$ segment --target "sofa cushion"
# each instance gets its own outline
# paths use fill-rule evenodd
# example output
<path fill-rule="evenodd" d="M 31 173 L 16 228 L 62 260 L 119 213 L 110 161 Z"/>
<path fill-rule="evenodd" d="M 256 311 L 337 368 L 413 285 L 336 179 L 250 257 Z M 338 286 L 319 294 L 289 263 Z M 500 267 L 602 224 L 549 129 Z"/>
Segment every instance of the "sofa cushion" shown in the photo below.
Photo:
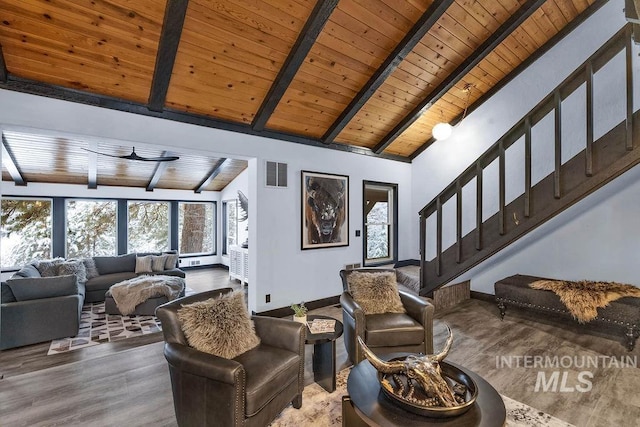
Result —
<path fill-rule="evenodd" d="M 388 313 L 382 314 L 366 315 L 366 342 L 369 347 L 390 347 L 410 345 L 416 345 L 422 343 L 425 338 L 425 330 L 422 325 L 406 314 L 398 313 Z"/>
<path fill-rule="evenodd" d="M 136 262 L 135 273 L 137 274 L 146 273 L 150 273 L 152 270 L 152 258 L 151 254 L 146 256 L 137 256 L 136 258 Z"/>
<path fill-rule="evenodd" d="M 99 277 L 99 273 L 96 266 L 95 261 L 92 257 L 82 259 L 85 266 L 86 272 L 86 276 L 87 280 L 89 280 L 95 277 Z"/>
<path fill-rule="evenodd" d="M 4 304 L 6 303 L 15 302 L 17 301 L 11 289 L 6 282 L 1 282 L 0 285 L 0 303 Z"/>
<path fill-rule="evenodd" d="M 393 272 L 378 272 L 374 273 L 366 272 L 354 272 L 349 275 L 347 279 L 350 291 L 353 298 L 361 307 L 365 314 L 396 313 L 404 313 L 405 311 L 400 298 L 396 280 L 396 274 Z"/>
<path fill-rule="evenodd" d="M 152 264 L 152 271 L 155 272 L 160 272 L 165 270 L 166 256 L 167 255 L 160 255 L 158 256 L 151 256 Z"/>
<path fill-rule="evenodd" d="M 245 416 L 250 417 L 257 413 L 280 393 L 290 384 L 297 379 L 300 357 L 297 353 L 263 344 L 240 355 L 233 359 L 242 365 L 246 374 L 246 384 L 245 393 L 246 397 Z"/>
<path fill-rule="evenodd" d="M 36 265 L 36 267 L 42 277 L 52 277 L 58 275 L 58 271 L 59 265 L 64 262 L 64 258 L 54 258 L 56 259 L 45 260 L 39 261 Z"/>
<path fill-rule="evenodd" d="M 134 272 L 136 265 L 136 253 L 116 256 L 98 256 L 94 257 L 95 264 L 100 275 L 125 272 Z"/>
<path fill-rule="evenodd" d="M 244 292 L 239 291 L 220 295 L 219 297 L 184 305 L 177 312 L 185 336 L 189 345 L 197 350 L 225 358 L 231 359 L 259 345 L 261 340 L 256 335 L 253 322 L 250 318 L 244 300 Z"/>
<path fill-rule="evenodd" d="M 77 278 L 78 282 L 84 283 L 87 281 L 86 272 L 86 268 L 82 260 L 75 260 L 71 261 L 67 261 L 59 264 L 58 269 L 58 275 L 68 275 L 75 274 Z"/>
<path fill-rule="evenodd" d="M 17 301 L 23 301 L 36 299 L 56 297 L 70 295 L 79 295 L 77 279 L 75 275 L 65 275 L 61 276 L 36 278 L 28 278 L 8 279 L 7 283 L 14 295 Z"/>
<path fill-rule="evenodd" d="M 41 277 L 40 273 L 36 267 L 32 264 L 27 264 L 14 274 L 13 274 L 12 278 L 20 278 Z"/>
<path fill-rule="evenodd" d="M 167 253 L 166 256 L 165 269 L 168 270 L 176 268 L 178 266 L 179 254 L 175 253 Z"/>
<path fill-rule="evenodd" d="M 119 273 L 115 273 L 103 275 L 93 278 L 87 281 L 86 286 L 87 291 L 101 290 L 105 290 L 114 284 L 126 280 L 136 277 L 136 274 L 133 272 L 121 272 Z"/>

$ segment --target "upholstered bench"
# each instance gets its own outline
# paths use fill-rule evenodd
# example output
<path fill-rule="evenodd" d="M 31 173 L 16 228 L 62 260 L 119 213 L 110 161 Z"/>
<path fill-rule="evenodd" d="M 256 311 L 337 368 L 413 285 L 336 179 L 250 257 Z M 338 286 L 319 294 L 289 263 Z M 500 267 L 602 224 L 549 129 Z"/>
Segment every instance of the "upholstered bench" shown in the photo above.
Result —
<path fill-rule="evenodd" d="M 150 298 L 136 306 L 132 315 L 146 315 L 151 316 L 155 315 L 155 308 L 170 301 L 165 295 L 158 295 Z M 105 313 L 113 315 L 121 315 L 121 313 L 117 306 L 111 292 L 110 288 L 105 294 Z M 179 295 L 179 298 L 185 296 L 185 287 L 183 282 L 182 290 Z"/>
<path fill-rule="evenodd" d="M 524 308 L 543 313 L 552 313 L 577 323 L 569 311 L 553 291 L 532 289 L 529 284 L 539 280 L 550 280 L 545 278 L 523 275 L 515 275 L 503 279 L 495 283 L 495 296 L 502 319 L 505 315 L 507 305 Z M 597 309 L 598 316 L 585 326 L 597 324 L 617 333 L 622 333 L 626 341 L 627 350 L 632 351 L 639 333 L 640 321 L 640 298 L 624 297 L 612 302 L 606 307 Z"/>

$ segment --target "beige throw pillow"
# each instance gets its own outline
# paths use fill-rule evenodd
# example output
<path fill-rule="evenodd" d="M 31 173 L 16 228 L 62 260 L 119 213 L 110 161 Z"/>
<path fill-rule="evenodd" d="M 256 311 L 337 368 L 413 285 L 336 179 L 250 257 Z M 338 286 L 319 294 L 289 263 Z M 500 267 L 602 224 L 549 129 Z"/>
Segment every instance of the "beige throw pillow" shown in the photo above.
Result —
<path fill-rule="evenodd" d="M 136 274 L 141 273 L 148 273 L 152 272 L 152 256 L 148 255 L 149 256 L 136 257 L 136 263 L 135 272 Z"/>
<path fill-rule="evenodd" d="M 178 260 L 179 258 L 179 254 L 168 254 L 167 253 L 166 258 L 165 267 L 164 265 L 165 270 L 170 270 L 177 267 Z"/>
<path fill-rule="evenodd" d="M 155 272 L 161 272 L 165 270 L 166 256 L 167 255 L 161 255 L 159 256 L 151 256 L 152 262 L 152 271 Z"/>
<path fill-rule="evenodd" d="M 347 280 L 352 297 L 360 306 L 366 315 L 386 313 L 404 313 L 406 312 L 400 298 L 396 280 L 396 275 L 392 272 L 371 273 L 367 272 L 354 272 L 348 275 Z"/>
<path fill-rule="evenodd" d="M 250 318 L 244 302 L 244 292 L 236 291 L 218 297 L 182 306 L 178 311 L 178 317 L 181 323 L 182 329 L 189 345 L 197 350 L 225 358 L 231 359 L 259 345 L 260 340 L 255 331 L 253 322 Z"/>

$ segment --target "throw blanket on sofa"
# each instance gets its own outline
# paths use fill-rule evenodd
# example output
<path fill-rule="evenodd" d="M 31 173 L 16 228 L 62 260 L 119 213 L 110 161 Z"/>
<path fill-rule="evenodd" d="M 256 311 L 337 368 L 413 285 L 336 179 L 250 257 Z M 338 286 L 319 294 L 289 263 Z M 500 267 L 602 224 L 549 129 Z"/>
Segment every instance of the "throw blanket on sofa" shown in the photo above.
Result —
<path fill-rule="evenodd" d="M 611 302 L 624 297 L 640 297 L 640 288 L 631 285 L 608 282 L 578 281 L 544 280 L 539 280 L 529 284 L 530 288 L 552 291 L 557 294 L 562 302 L 577 321 L 581 323 L 589 322 L 597 317 L 597 308 L 605 307 Z"/>
<path fill-rule="evenodd" d="M 124 315 L 128 315 L 134 312 L 136 306 L 150 298 L 164 295 L 170 300 L 176 299 L 182 290 L 184 285 L 184 279 L 179 277 L 165 276 L 150 276 L 145 275 L 123 281 L 110 287 L 111 294 L 120 312 Z"/>

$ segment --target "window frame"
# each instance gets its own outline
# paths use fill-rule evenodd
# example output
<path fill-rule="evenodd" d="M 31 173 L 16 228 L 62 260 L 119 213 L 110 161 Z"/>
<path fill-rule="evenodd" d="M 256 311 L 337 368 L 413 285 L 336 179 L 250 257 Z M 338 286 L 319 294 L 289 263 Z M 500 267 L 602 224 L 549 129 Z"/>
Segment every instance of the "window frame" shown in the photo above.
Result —
<path fill-rule="evenodd" d="M 239 199 L 228 199 L 222 201 L 222 212 L 222 247 L 223 245 L 222 255 L 229 256 L 228 234 L 228 204 L 233 202 L 236 206 L 236 219 L 235 223 L 236 233 L 236 241 L 235 245 L 238 245 L 237 239 L 238 235 L 238 223 L 237 219 Z"/>
<path fill-rule="evenodd" d="M 18 196 L 4 195 L 0 197 L 0 202 L 4 200 L 10 200 L 47 201 L 50 203 L 50 250 L 49 259 L 54 258 L 54 250 L 55 244 L 54 242 L 56 237 L 54 231 L 55 227 L 54 220 L 54 197 L 28 196 Z M 6 267 L 2 265 L 2 261 L 0 259 L 0 272 L 11 272 L 20 270 L 24 264 L 17 265 L 7 266 Z"/>
<path fill-rule="evenodd" d="M 362 193 L 362 250 L 363 252 L 362 261 L 363 266 L 371 267 L 394 263 L 398 262 L 398 184 L 374 181 L 363 180 Z M 387 190 L 389 194 L 388 203 L 390 205 L 388 209 L 388 223 L 387 221 L 389 236 L 388 238 L 389 252 L 389 257 L 371 259 L 367 257 L 367 232 L 368 228 L 366 208 L 367 204 L 366 195 L 366 191 L 368 187 L 372 187 Z"/>
<path fill-rule="evenodd" d="M 68 219 L 69 221 L 68 212 L 68 204 L 70 201 L 93 202 L 111 203 L 115 203 L 115 240 L 115 253 L 112 255 L 115 256 L 119 254 L 119 243 L 118 232 L 119 220 L 120 220 L 118 212 L 118 199 L 96 198 L 85 198 L 72 197 L 68 198 L 63 198 L 64 206 L 64 225 L 65 229 L 64 234 L 64 254 L 65 258 L 68 258 Z"/>
<path fill-rule="evenodd" d="M 180 258 L 189 258 L 205 256 L 213 256 L 217 254 L 217 203 L 214 201 L 201 201 L 179 200 L 177 202 L 177 212 L 178 218 L 176 219 L 177 223 L 176 230 L 176 236 L 177 250 L 180 255 Z M 213 241 L 213 248 L 211 252 L 190 253 L 184 254 L 180 252 L 180 227 L 179 223 L 180 209 L 180 204 L 211 204 L 213 213 L 213 221 L 211 225 L 213 236 L 212 243 Z M 171 240 L 171 234 L 168 239 Z"/>

